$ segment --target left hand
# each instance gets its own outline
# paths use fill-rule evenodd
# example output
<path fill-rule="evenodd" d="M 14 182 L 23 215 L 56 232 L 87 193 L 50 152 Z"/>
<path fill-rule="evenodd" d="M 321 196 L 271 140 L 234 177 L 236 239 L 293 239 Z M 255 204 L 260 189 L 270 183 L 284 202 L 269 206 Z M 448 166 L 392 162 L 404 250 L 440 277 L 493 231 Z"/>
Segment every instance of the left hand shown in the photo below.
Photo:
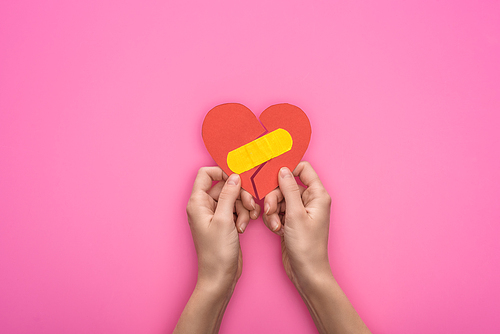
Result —
<path fill-rule="evenodd" d="M 251 218 L 255 219 L 259 216 L 260 208 L 249 193 L 241 189 L 241 181 L 239 175 L 233 174 L 229 177 L 218 167 L 203 167 L 198 172 L 187 207 L 187 214 L 198 258 L 198 284 L 212 286 L 216 285 L 217 289 L 232 290 L 241 275 L 242 267 L 242 256 L 238 233 L 243 233 Z M 221 181 L 213 186 L 213 181 Z"/>

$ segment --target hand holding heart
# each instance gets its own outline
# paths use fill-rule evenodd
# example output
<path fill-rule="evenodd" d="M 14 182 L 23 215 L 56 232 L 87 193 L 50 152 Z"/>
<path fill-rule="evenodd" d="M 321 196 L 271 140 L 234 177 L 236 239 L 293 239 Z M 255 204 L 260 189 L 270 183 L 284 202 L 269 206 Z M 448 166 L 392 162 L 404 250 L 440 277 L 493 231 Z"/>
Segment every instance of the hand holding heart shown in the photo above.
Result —
<path fill-rule="evenodd" d="M 237 173 L 227 177 L 219 167 L 203 167 L 198 172 L 187 207 L 187 213 L 199 262 L 198 280 L 202 282 L 215 281 L 227 288 L 233 288 L 241 274 L 242 267 L 238 233 L 243 231 L 250 219 L 256 219 L 260 211 L 249 194 L 241 191 L 241 181 Z M 282 168 L 279 173 L 279 187 L 268 194 L 265 198 L 263 220 L 270 229 L 282 237 L 283 263 L 290 279 L 298 286 L 301 279 L 306 279 L 310 275 L 329 270 L 327 248 L 330 213 L 330 198 L 314 170 L 309 163 L 301 161 L 293 173 L 287 168 Z M 298 185 L 293 176 L 298 176 L 307 188 Z M 212 186 L 213 181 L 221 181 L 213 186 Z"/>
<path fill-rule="evenodd" d="M 207 149 L 220 167 L 203 167 L 198 173 L 187 208 L 188 218 L 198 258 L 198 278 L 196 286 L 177 324 L 174 333 L 218 333 L 223 315 L 242 271 L 242 255 L 238 232 L 243 232 L 250 218 L 256 219 L 261 211 L 251 196 L 261 198 L 265 195 L 263 220 L 271 230 L 281 236 L 282 258 L 286 272 L 305 302 L 320 333 L 370 333 L 333 277 L 328 259 L 328 236 L 331 199 L 311 165 L 306 162 L 299 162 L 308 146 L 311 132 L 308 119 L 299 108 L 286 104 L 271 106 L 260 115 L 262 126 L 249 109 L 239 104 L 226 104 L 215 107 L 207 114 L 203 126 L 203 138 Z M 299 186 L 294 177 L 299 177 L 305 187 Z M 213 181 L 221 181 L 214 185 Z"/>
<path fill-rule="evenodd" d="M 278 179 L 279 187 L 268 194 L 264 200 L 266 212 L 263 216 L 266 225 L 281 236 L 283 266 L 305 302 L 320 333 L 370 333 L 333 277 L 329 264 L 327 247 L 330 209 L 330 197 L 310 164 L 302 161 L 292 174 L 286 166 L 280 170 Z M 220 327 L 223 315 L 242 271 L 242 256 L 237 227 L 243 221 L 248 222 L 252 202 L 248 201 L 248 192 L 245 200 L 241 195 L 241 180 L 237 174 L 232 174 L 228 178 L 219 167 L 206 167 L 199 170 L 187 208 L 188 217 L 198 258 L 198 278 L 196 286 L 177 324 L 174 333 L 217 333 Z M 298 176 L 306 188 L 299 186 L 293 176 Z M 214 180 L 222 181 L 212 187 Z"/>
<path fill-rule="evenodd" d="M 260 116 L 261 124 L 250 110 L 241 104 L 230 103 L 216 106 L 206 115 L 202 129 L 203 138 L 208 151 L 221 168 L 229 175 L 233 173 L 228 162 L 234 152 L 244 160 L 246 153 L 251 167 L 241 169 L 241 186 L 250 194 L 256 197 L 261 197 L 265 195 L 263 220 L 268 227 L 283 238 L 283 261 L 288 275 L 296 285 L 306 273 L 322 269 L 329 270 L 327 250 L 330 204 L 330 198 L 310 164 L 303 162 L 298 164 L 309 144 L 311 130 L 308 118 L 298 107 L 288 104 L 277 104 L 266 109 Z M 269 141 L 278 147 L 279 155 L 270 154 L 271 159 L 259 165 L 263 161 L 251 156 L 262 153 L 258 150 L 274 150 L 264 145 Z M 283 131 L 293 144 L 289 145 L 286 137 L 286 144 L 267 137 L 278 131 Z M 299 187 L 290 171 L 294 169 L 296 174 L 308 188 Z M 258 139 L 266 142 L 259 147 Z M 236 220 L 235 225 L 247 226 Z M 252 158 L 258 163 L 252 168 Z M 237 218 L 247 222 L 249 220 Z"/>

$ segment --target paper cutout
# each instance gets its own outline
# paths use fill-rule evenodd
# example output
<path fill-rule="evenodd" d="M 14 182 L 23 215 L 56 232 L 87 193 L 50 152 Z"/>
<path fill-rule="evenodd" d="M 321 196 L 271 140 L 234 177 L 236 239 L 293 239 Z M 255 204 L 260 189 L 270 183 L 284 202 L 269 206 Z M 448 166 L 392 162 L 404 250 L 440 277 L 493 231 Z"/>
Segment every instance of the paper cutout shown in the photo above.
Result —
<path fill-rule="evenodd" d="M 229 153 L 237 150 L 261 138 L 268 136 L 281 128 L 291 136 L 292 145 L 290 150 L 285 151 L 270 144 L 271 148 L 264 148 L 263 151 L 284 152 L 256 166 L 252 163 L 241 162 L 244 166 L 252 168 L 240 173 L 243 188 L 255 197 L 261 199 L 278 186 L 278 172 L 281 167 L 287 167 L 292 171 L 302 158 L 309 144 L 311 133 L 311 129 L 309 120 L 303 111 L 294 105 L 286 104 L 277 104 L 269 107 L 261 113 L 259 120 L 247 107 L 237 103 L 227 103 L 215 107 L 208 112 L 202 125 L 202 135 L 206 148 L 218 165 L 229 175 L 233 173 L 228 164 Z"/>
<path fill-rule="evenodd" d="M 293 142 L 291 135 L 285 130 L 280 128 L 234 150 L 228 153 L 227 160 L 228 166 L 232 172 L 240 174 L 274 158 L 288 151 L 292 148 Z"/>

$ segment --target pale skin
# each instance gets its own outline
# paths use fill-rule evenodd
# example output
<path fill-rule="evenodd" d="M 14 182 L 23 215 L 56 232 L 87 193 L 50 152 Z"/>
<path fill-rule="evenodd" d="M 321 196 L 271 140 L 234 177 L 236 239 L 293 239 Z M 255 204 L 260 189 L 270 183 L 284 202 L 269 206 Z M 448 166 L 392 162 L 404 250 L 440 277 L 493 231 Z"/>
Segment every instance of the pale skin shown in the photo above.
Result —
<path fill-rule="evenodd" d="M 265 197 L 264 204 L 263 221 L 271 231 L 281 236 L 282 258 L 285 271 L 307 306 L 319 333 L 371 333 L 345 295 L 333 276 L 328 258 L 328 239 L 331 199 L 313 168 L 308 162 L 301 162 L 292 173 L 285 167 L 280 170 L 278 177 L 279 187 Z M 175 328 L 173 333 L 218 333 L 224 313 L 242 271 L 242 262 L 239 233 L 243 233 L 250 219 L 257 219 L 261 210 L 250 194 L 241 189 L 241 180 L 236 173 L 228 178 L 219 167 L 204 167 L 198 172 L 187 207 L 188 218 L 198 258 L 198 277 L 196 286 Z M 299 186 L 294 177 L 299 178 L 306 187 Z M 213 187 L 213 181 L 221 181 Z"/>

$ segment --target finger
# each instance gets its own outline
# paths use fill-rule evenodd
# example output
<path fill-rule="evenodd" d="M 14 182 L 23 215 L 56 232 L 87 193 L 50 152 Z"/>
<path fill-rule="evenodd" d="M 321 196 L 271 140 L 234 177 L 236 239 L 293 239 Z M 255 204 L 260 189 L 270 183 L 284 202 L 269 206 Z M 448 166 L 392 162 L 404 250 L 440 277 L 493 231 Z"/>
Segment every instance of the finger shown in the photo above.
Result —
<path fill-rule="evenodd" d="M 246 209 L 250 211 L 250 218 L 254 220 L 258 218 L 260 214 L 261 209 L 259 205 L 255 203 L 255 201 L 252 195 L 245 190 L 243 189 L 242 188 L 240 196 L 243 204 Z"/>
<path fill-rule="evenodd" d="M 331 205 L 331 198 L 319 178 L 319 177 L 312 167 L 309 162 L 304 161 L 299 164 L 294 172 L 307 187 L 308 191 L 307 196 L 303 198 L 304 200 L 305 206 L 308 206 L 312 200 L 317 201 L 324 204 Z"/>
<path fill-rule="evenodd" d="M 273 232 L 277 234 L 280 234 L 281 228 L 282 226 L 280 218 L 277 212 L 272 214 L 268 215 L 263 214 L 263 220 L 266 226 Z"/>
<path fill-rule="evenodd" d="M 274 213 L 277 212 L 278 204 L 279 202 L 283 201 L 283 195 L 280 189 L 278 188 L 275 189 L 265 196 L 264 203 L 264 215 L 269 215 Z"/>
<path fill-rule="evenodd" d="M 280 203 L 284 204 L 283 199 L 284 199 L 283 194 L 279 188 L 276 188 L 267 195 L 266 196 L 264 200 L 264 213 L 262 214 L 267 214 L 269 215 L 275 212 L 277 212 L 279 207 L 280 207 Z M 307 188 L 304 187 L 300 185 L 298 185 L 301 197 L 303 193 Z"/>
<path fill-rule="evenodd" d="M 250 211 L 251 219 L 257 219 L 260 213 L 260 206 L 257 204 L 255 202 L 252 195 L 245 190 L 243 188 L 241 191 L 240 197 L 242 201 L 245 208 Z M 224 185 L 224 182 L 220 181 L 214 185 L 207 193 L 216 201 L 218 201 L 219 196 L 222 189 Z M 300 186 L 303 192 L 305 188 Z M 227 177 L 224 178 L 227 179 Z"/>
<path fill-rule="evenodd" d="M 280 215 L 284 214 L 286 210 L 286 205 L 285 201 L 283 201 L 279 203 L 277 213 Z"/>
<path fill-rule="evenodd" d="M 229 216 L 232 221 L 233 208 L 235 207 L 235 203 L 240 194 L 241 184 L 240 178 L 238 174 L 232 174 L 227 180 L 224 185 L 220 193 L 217 205 L 214 216 L 214 218 L 217 218 L 222 221 L 226 221 Z"/>
<path fill-rule="evenodd" d="M 305 212 L 304 206 L 301 197 L 300 189 L 293 175 L 287 167 L 284 167 L 280 169 L 278 180 L 280 189 L 285 199 L 286 205 L 286 210 L 287 214 L 295 215 L 299 213 Z"/>
<path fill-rule="evenodd" d="M 219 181 L 223 180 L 223 170 L 219 167 L 203 167 L 199 169 L 196 179 L 194 183 L 192 192 L 194 193 L 200 191 L 208 192 L 212 186 L 213 181 Z"/>
<path fill-rule="evenodd" d="M 296 176 L 298 176 L 302 183 L 307 187 L 320 188 L 324 188 L 324 187 L 317 174 L 309 162 L 303 161 L 298 164 L 293 173 Z"/>
<path fill-rule="evenodd" d="M 243 233 L 245 230 L 249 222 L 250 218 L 250 213 L 244 206 L 241 200 L 237 200 L 235 203 L 236 213 L 237 214 L 236 227 L 239 233 Z"/>
<path fill-rule="evenodd" d="M 261 208 L 259 204 L 256 204 L 256 209 L 251 211 L 250 214 L 251 219 L 255 220 L 256 219 L 259 217 L 261 210 Z"/>
<path fill-rule="evenodd" d="M 254 200 L 252 195 L 245 190 L 243 189 L 242 188 L 240 196 L 244 207 L 249 211 L 252 211 L 256 209 L 256 204 Z"/>
<path fill-rule="evenodd" d="M 212 187 L 208 192 L 209 195 L 216 201 L 218 201 L 219 196 L 222 189 L 224 185 L 224 182 L 220 181 Z"/>

